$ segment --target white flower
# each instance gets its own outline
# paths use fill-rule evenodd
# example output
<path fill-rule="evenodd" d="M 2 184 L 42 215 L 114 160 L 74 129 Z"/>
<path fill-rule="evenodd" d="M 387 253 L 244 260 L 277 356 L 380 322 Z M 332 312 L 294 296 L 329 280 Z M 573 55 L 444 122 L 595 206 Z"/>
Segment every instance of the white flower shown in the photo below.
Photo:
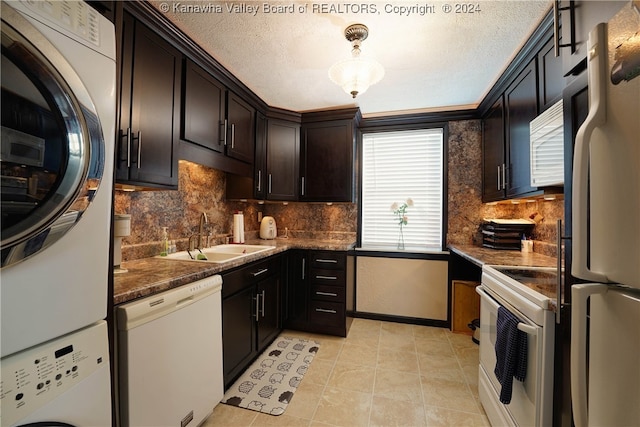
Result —
<path fill-rule="evenodd" d="M 395 211 L 398 210 L 399 206 L 397 202 L 394 202 L 391 206 L 391 211 Z"/>
<path fill-rule="evenodd" d="M 413 200 L 410 198 L 409 197 L 406 201 L 406 203 L 408 207 L 412 207 L 414 204 Z"/>

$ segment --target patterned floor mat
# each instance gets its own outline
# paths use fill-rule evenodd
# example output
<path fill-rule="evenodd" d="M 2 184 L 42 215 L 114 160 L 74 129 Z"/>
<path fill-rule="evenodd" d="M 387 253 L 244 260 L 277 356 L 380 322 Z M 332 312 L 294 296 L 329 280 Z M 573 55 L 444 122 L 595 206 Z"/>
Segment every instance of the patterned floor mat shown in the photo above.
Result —
<path fill-rule="evenodd" d="M 284 337 L 280 336 L 274 341 L 225 393 L 222 403 L 273 415 L 280 415 L 284 413 L 303 377 L 307 371 L 320 346 L 318 342 L 297 338 Z"/>

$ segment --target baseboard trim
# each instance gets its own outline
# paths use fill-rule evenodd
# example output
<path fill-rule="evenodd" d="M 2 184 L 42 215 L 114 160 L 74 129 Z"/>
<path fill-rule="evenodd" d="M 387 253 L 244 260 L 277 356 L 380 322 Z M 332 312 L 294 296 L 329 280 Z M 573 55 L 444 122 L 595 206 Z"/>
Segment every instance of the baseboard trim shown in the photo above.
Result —
<path fill-rule="evenodd" d="M 441 320 L 427 319 L 410 317 L 398 316 L 364 312 L 357 312 L 347 312 L 347 316 L 350 316 L 356 318 L 385 321 L 399 323 L 420 325 L 444 328 L 450 329 L 450 322 Z"/>

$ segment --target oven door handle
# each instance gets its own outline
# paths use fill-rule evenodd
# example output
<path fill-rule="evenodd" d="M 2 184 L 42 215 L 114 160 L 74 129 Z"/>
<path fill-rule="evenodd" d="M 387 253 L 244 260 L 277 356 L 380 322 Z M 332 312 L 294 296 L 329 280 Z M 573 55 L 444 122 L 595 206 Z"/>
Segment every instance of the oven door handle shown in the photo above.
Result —
<path fill-rule="evenodd" d="M 476 291 L 481 297 L 486 299 L 493 309 L 497 311 L 501 304 L 494 300 L 489 293 L 487 293 L 483 286 L 477 286 Z M 529 325 L 520 321 L 516 327 L 521 331 L 533 336 L 538 336 L 539 330 L 538 332 L 539 327 Z M 508 307 L 504 307 L 509 311 L 512 312 Z"/>
<path fill-rule="evenodd" d="M 538 334 L 538 329 L 535 327 L 530 326 L 521 322 L 517 324 L 517 329 L 525 333 L 530 335 L 537 336 Z"/>

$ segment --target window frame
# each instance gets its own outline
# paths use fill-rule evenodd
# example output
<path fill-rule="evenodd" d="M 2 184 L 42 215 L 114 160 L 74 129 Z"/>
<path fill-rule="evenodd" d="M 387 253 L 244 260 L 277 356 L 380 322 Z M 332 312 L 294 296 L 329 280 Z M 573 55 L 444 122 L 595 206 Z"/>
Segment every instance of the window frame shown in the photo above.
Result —
<path fill-rule="evenodd" d="M 406 254 L 409 258 L 411 254 L 420 253 L 439 253 L 447 250 L 446 249 L 448 222 L 448 139 L 449 133 L 448 122 L 429 122 L 431 123 L 380 125 L 373 124 L 359 129 L 357 137 L 358 183 L 358 217 L 357 240 L 356 249 L 369 252 L 386 252 L 394 254 Z M 399 251 L 392 248 L 362 248 L 363 204 L 363 135 L 371 133 L 393 132 L 404 131 L 436 129 L 442 129 L 443 135 L 443 139 L 442 196 L 442 222 L 441 247 L 440 251 L 428 250 L 413 250 L 409 248 L 405 250 Z"/>

